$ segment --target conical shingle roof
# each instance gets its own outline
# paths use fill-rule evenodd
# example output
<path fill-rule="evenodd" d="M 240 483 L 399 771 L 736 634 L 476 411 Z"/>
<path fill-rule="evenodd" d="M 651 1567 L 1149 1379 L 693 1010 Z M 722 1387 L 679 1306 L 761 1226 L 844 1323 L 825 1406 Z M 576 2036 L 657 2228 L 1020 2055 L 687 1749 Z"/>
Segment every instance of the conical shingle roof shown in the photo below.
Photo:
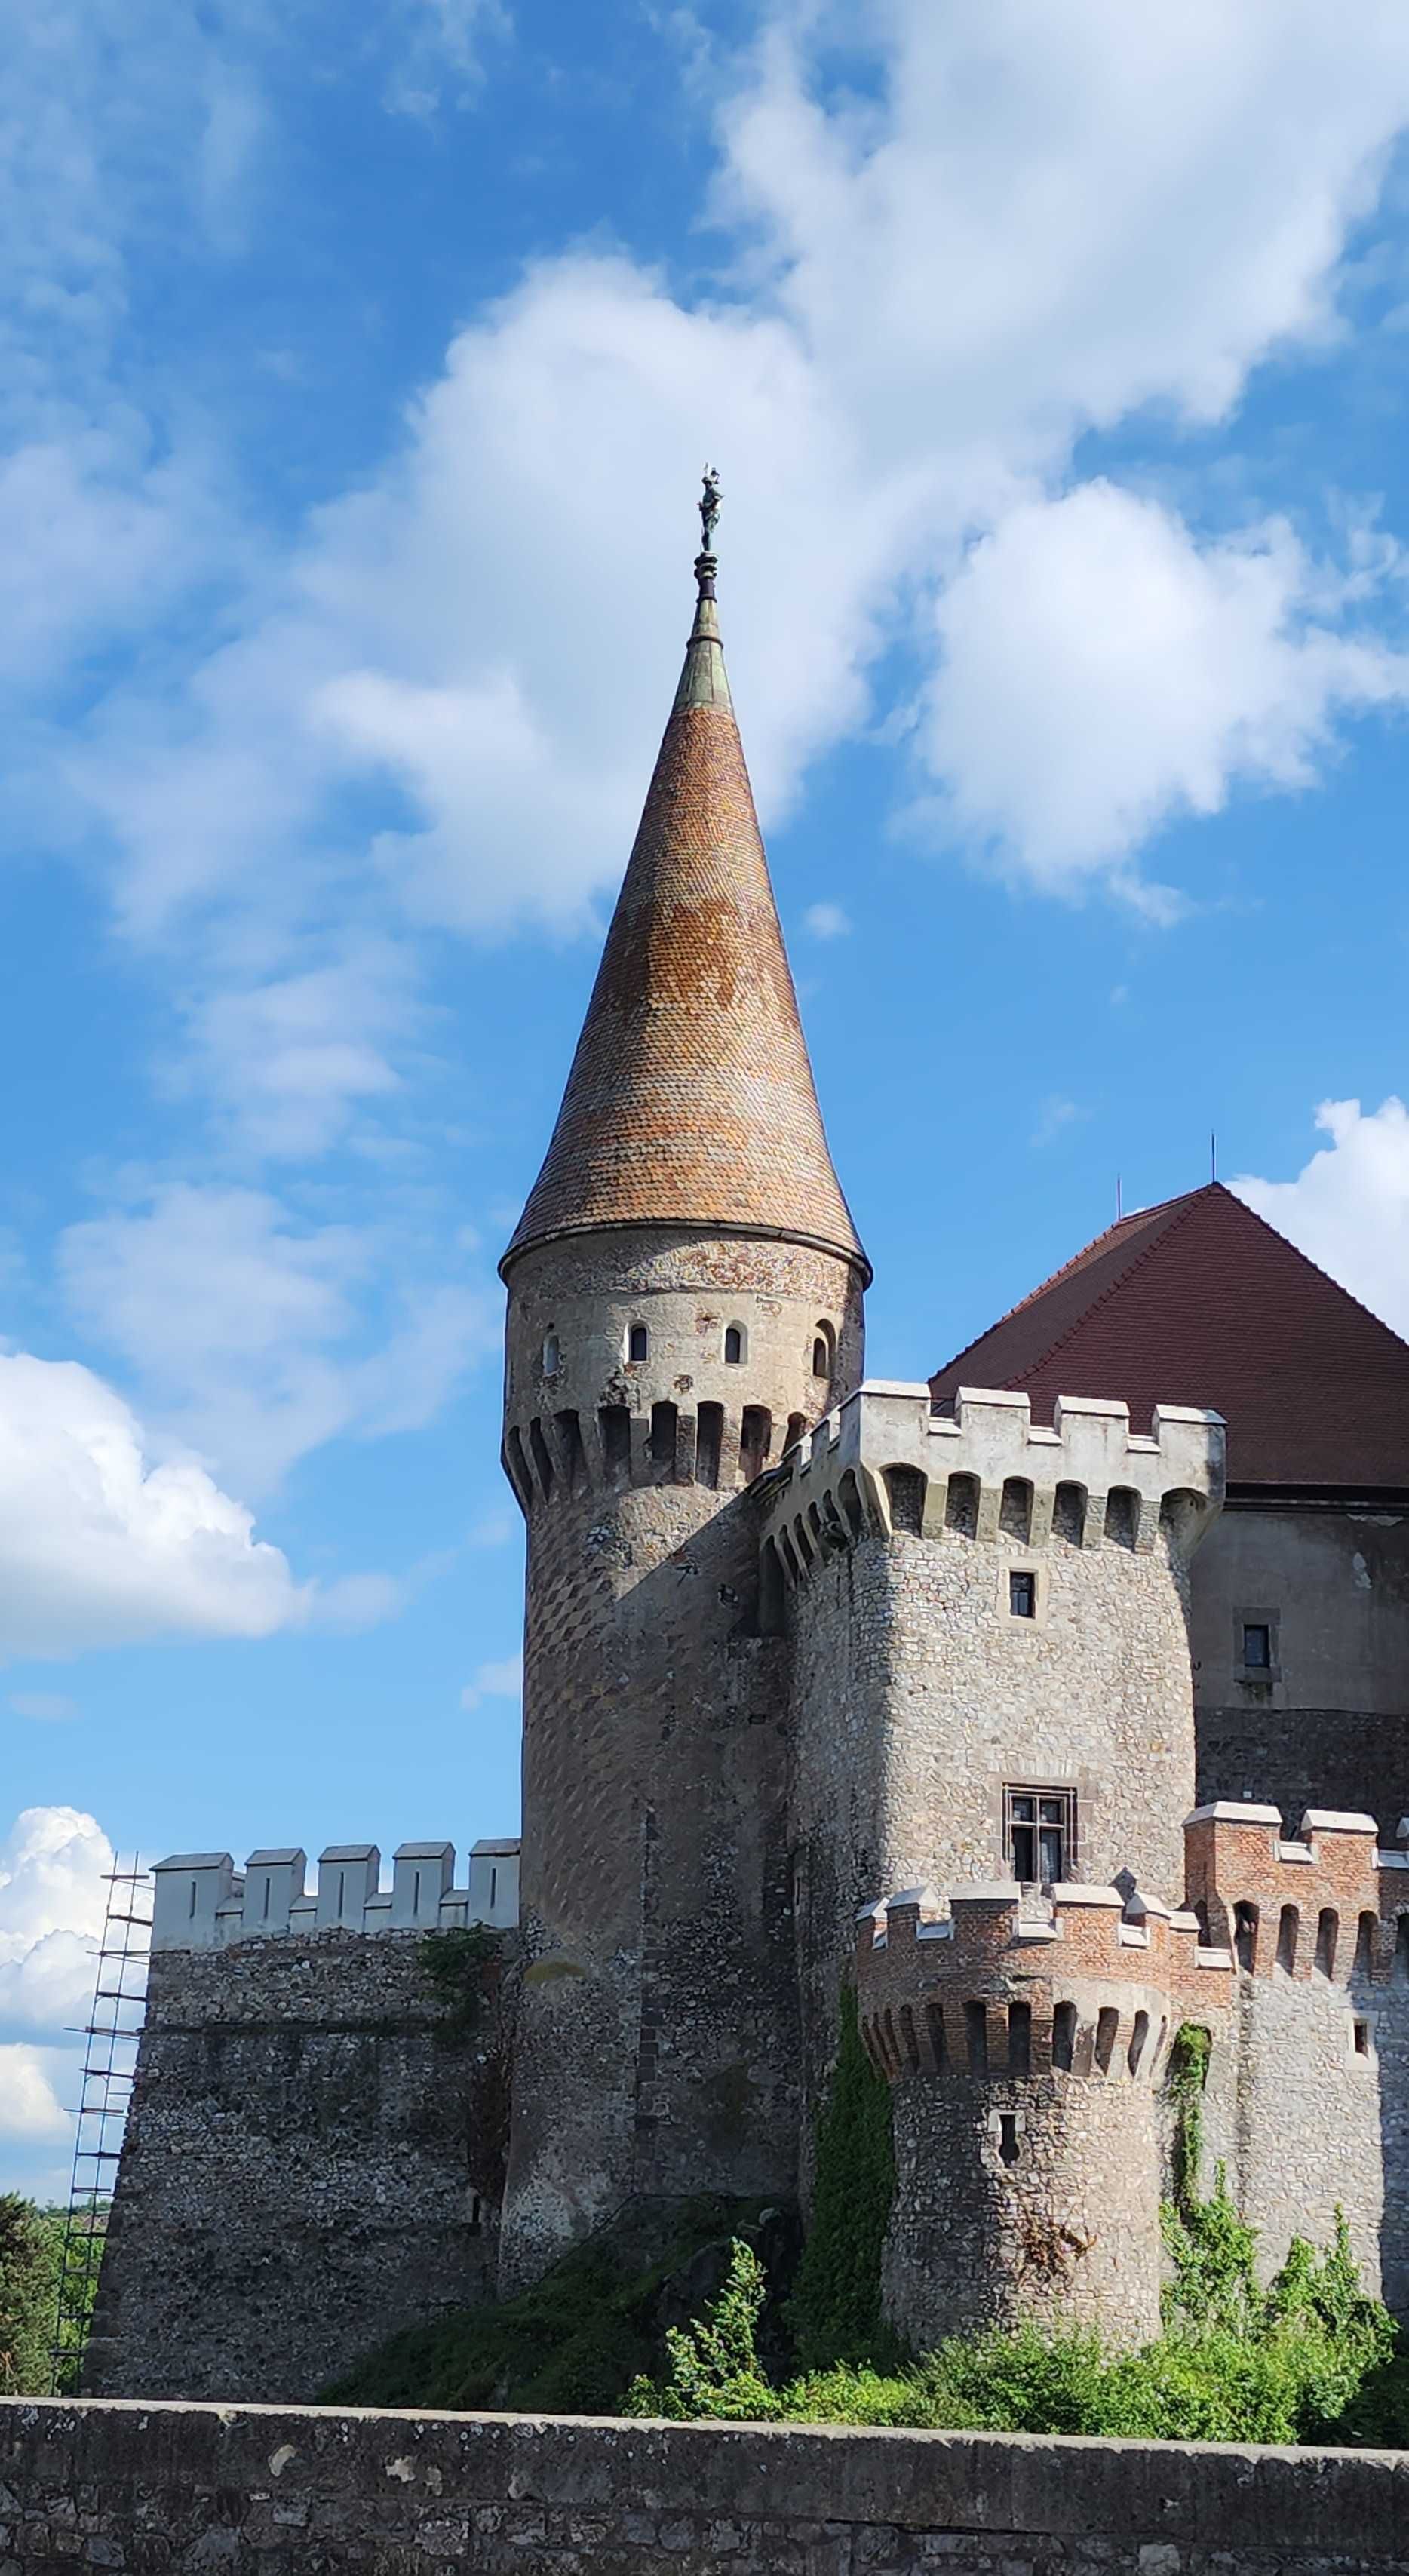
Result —
<path fill-rule="evenodd" d="M 501 1268 L 534 1243 L 607 1226 L 682 1225 L 815 1242 L 868 1266 L 831 1163 L 724 665 L 713 593 L 714 560 L 706 553 L 696 562 L 701 594 L 682 672 L 548 1152 Z"/>

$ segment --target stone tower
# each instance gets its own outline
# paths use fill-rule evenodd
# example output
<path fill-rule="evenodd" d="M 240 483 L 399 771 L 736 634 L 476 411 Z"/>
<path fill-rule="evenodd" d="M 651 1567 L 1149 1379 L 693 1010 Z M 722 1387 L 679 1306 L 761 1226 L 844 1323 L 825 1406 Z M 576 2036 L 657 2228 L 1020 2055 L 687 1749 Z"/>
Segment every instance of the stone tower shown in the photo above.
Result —
<path fill-rule="evenodd" d="M 508 1288 L 504 1465 L 528 1520 L 522 1895 L 526 1957 L 500 2281 L 512 2289 L 629 2202 L 707 2191 L 789 2192 L 797 2174 L 797 2079 L 781 1639 L 759 1632 L 757 1479 L 807 1427 L 860 1381 L 866 1263 L 827 1149 L 726 675 L 714 604 L 713 479 L 706 480 L 696 613 L 681 676 L 549 1150 L 501 1268 Z"/>

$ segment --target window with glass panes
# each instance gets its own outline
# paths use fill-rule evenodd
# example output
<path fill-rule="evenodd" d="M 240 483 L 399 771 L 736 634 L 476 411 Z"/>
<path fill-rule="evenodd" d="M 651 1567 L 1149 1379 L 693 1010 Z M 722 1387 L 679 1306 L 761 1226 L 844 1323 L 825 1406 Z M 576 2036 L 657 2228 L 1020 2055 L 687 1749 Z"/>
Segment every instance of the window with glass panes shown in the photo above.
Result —
<path fill-rule="evenodd" d="M 1024 1884 L 1047 1884 L 1067 1879 L 1073 1874 L 1075 1854 L 1075 1792 L 1061 1788 L 1012 1786 L 1005 1789 L 1005 1846 L 1013 1877 Z"/>

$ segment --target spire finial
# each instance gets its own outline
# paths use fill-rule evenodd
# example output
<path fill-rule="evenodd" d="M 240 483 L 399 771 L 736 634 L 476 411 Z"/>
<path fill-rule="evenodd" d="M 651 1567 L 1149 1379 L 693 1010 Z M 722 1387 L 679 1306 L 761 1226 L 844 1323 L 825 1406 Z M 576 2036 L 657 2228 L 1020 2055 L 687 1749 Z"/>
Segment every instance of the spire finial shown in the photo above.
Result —
<path fill-rule="evenodd" d="M 713 550 L 713 539 L 722 497 L 717 468 L 707 464 L 703 472 L 702 495 L 698 505 L 702 531 L 702 549 L 695 561 L 694 570 L 701 600 L 714 598 L 714 578 L 717 571 L 717 559 Z"/>

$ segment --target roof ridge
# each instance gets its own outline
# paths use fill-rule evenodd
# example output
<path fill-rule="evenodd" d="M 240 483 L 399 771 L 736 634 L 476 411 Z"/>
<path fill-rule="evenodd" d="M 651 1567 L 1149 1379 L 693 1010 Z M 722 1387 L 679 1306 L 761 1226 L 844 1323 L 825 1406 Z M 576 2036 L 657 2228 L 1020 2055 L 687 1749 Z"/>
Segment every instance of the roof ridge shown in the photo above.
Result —
<path fill-rule="evenodd" d="M 1221 1189 L 1259 1226 L 1285 1249 L 1289 1250 L 1320 1279 L 1355 1308 L 1402 1350 L 1409 1351 L 1409 1337 L 1400 1334 L 1341 1281 L 1327 1271 L 1288 1236 L 1284 1234 L 1228 1184 L 1219 1183 L 1212 1185 Z"/>
<path fill-rule="evenodd" d="M 1184 1195 L 1182 1212 L 1150 1235 L 1139 1251 L 1087 1304 L 1037 1357 L 1028 1373 L 1033 1374 L 1050 1363 L 1077 1331 L 1121 1289 L 1188 1218 L 1195 1202 L 1201 1198 L 1205 1189 L 1224 1186 L 1213 1182 Z M 1180 1201 L 1162 1203 L 1170 1207 L 1179 1207 Z"/>
<path fill-rule="evenodd" d="M 1205 1189 L 1222 1184 L 1206 1184 L 1118 1220 L 1061 1264 L 1056 1270 L 976 1335 L 930 1375 L 948 1375 L 973 1350 L 999 1332 L 1009 1322 L 1037 1303 L 1081 1264 L 1096 1256 L 1099 1245 L 1123 1228 L 1134 1227 L 1140 1219 L 1151 1219 L 1200 1197 Z M 1042 1355 L 1042 1360 L 1050 1356 L 1086 1316 L 1096 1310 L 1113 1287 L 1127 1279 L 1154 1244 L 1164 1239 L 1171 1227 L 1162 1225 L 1101 1294 L 1094 1296 Z"/>

